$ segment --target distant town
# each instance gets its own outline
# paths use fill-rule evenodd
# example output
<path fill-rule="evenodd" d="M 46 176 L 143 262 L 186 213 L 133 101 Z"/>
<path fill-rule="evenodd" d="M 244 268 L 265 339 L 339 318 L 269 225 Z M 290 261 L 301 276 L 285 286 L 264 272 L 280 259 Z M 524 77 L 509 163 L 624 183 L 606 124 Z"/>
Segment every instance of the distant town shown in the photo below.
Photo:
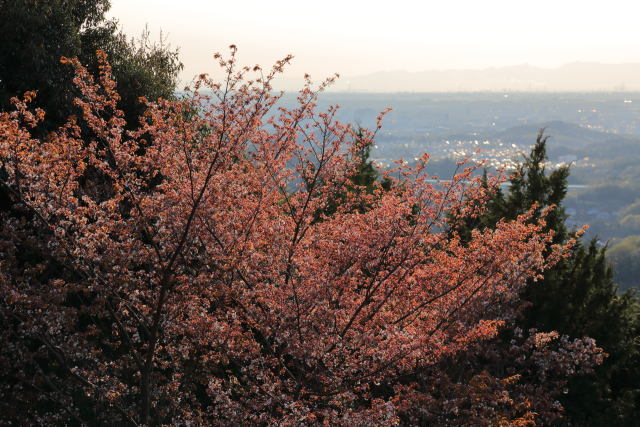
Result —
<path fill-rule="evenodd" d="M 483 161 L 488 169 L 501 169 L 506 172 L 512 171 L 529 151 L 541 128 L 549 137 L 547 170 L 570 164 L 569 186 L 565 206 L 569 225 L 578 228 L 585 224 L 589 225 L 588 237 L 597 237 L 601 244 L 609 244 L 615 253 L 616 245 L 640 234 L 640 93 L 614 92 L 596 93 L 537 93 L 533 92 L 425 93 L 323 93 L 320 100 L 319 108 L 339 104 L 339 120 L 359 126 L 374 128 L 376 114 L 388 107 L 394 108 L 384 119 L 383 127 L 378 133 L 371 155 L 376 164 L 384 169 L 400 158 L 412 163 L 424 152 L 430 154 L 430 173 L 446 180 L 454 171 L 458 160 L 467 159 L 473 162 Z M 291 102 L 292 95 L 286 95 L 282 102 Z"/>

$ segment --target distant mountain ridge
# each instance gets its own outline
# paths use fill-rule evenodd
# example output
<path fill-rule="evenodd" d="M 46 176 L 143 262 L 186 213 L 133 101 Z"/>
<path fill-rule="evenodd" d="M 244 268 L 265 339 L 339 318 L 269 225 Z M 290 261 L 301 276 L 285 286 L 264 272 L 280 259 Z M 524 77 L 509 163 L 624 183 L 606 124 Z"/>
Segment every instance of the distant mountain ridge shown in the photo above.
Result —
<path fill-rule="evenodd" d="M 557 91 L 583 92 L 602 91 L 640 91 L 640 63 L 616 64 L 607 64 L 588 62 L 575 62 L 556 68 L 544 68 L 527 65 L 518 65 L 506 67 L 480 69 L 434 70 L 417 72 L 399 71 L 384 71 L 363 75 L 340 78 L 330 90 L 352 92 L 431 92 L 454 91 L 460 92 L 489 91 L 529 91 L 534 92 Z"/>
<path fill-rule="evenodd" d="M 640 140 L 637 136 L 610 133 L 595 129 L 590 129 L 576 124 L 557 120 L 544 122 L 525 124 L 512 127 L 492 133 L 488 132 L 481 135 L 484 137 L 519 144 L 532 145 L 531 141 L 535 141 L 537 135 L 541 129 L 544 129 L 546 134 L 550 137 L 550 142 L 548 145 L 550 154 L 553 154 L 555 149 L 559 146 L 567 147 L 578 151 L 594 145 L 611 144 L 615 143 L 633 141 L 636 143 Z"/>

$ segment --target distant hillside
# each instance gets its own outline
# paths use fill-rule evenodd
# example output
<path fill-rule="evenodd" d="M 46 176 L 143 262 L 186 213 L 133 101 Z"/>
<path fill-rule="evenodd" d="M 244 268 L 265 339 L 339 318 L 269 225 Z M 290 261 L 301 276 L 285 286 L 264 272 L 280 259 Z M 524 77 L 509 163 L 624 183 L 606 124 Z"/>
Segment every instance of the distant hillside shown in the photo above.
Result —
<path fill-rule="evenodd" d="M 531 141 L 535 141 L 536 136 L 541 129 L 545 129 L 545 133 L 552 139 L 550 144 L 550 148 L 563 147 L 569 148 L 577 152 L 593 145 L 600 147 L 612 144 L 617 145 L 622 141 L 627 141 L 632 140 L 637 143 L 638 138 L 626 135 L 621 135 L 609 133 L 594 129 L 590 129 L 580 125 L 556 120 L 557 121 L 542 122 L 516 126 L 490 134 L 482 135 L 488 138 L 499 139 L 505 142 L 532 145 Z"/>
<path fill-rule="evenodd" d="M 607 64 L 578 62 L 551 69 L 525 65 L 477 70 L 435 70 L 418 72 L 392 71 L 377 72 L 372 74 L 340 78 L 330 90 L 341 91 L 368 92 L 428 92 L 451 91 L 606 91 L 629 91 L 640 90 L 640 63 L 624 64 Z"/>

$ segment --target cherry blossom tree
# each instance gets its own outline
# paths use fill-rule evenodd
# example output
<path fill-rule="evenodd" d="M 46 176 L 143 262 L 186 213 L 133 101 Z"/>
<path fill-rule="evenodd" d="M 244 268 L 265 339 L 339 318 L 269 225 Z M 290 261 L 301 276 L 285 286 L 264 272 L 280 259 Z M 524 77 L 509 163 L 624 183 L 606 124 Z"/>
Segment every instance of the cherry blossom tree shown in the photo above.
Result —
<path fill-rule="evenodd" d="M 474 231 L 468 243 L 446 231 L 452 215 L 477 216 L 488 197 L 487 186 L 472 177 L 473 167 L 462 166 L 451 180 L 433 184 L 426 154 L 414 168 L 402 163 L 384 175 L 393 182 L 389 190 L 358 191 L 349 179 L 355 169 L 354 153 L 373 141 L 376 130 L 359 132 L 336 120 L 337 106 L 319 113 L 315 103 L 332 78 L 314 88 L 308 77 L 295 108 L 282 108 L 270 84 L 292 58 L 277 62 L 272 70 L 238 66 L 233 45 L 228 60 L 216 55 L 223 74 L 221 83 L 202 74 L 187 100 L 150 102 L 137 130 L 126 131 L 122 112 L 117 109 L 118 93 L 105 55 L 99 52 L 100 73 L 96 80 L 75 60 L 64 60 L 76 69 L 75 83 L 84 95 L 76 101 L 80 114 L 42 140 L 31 135 L 45 113 L 28 109 L 34 93 L 14 100 L 16 111 L 0 115 L 1 180 L 11 196 L 12 211 L 3 213 L 0 234 L 0 300 L 2 389 L 3 419 L 19 422 L 154 425 L 192 422 L 198 424 L 300 424 L 391 425 L 428 419 L 435 410 L 488 423 L 533 422 L 541 410 L 553 410 L 554 399 L 538 399 L 536 389 L 556 393 L 564 377 L 599 362 L 603 356 L 592 340 L 563 341 L 557 334 L 538 334 L 514 343 L 515 361 L 504 377 L 474 376 L 463 394 L 437 367 L 468 352 L 477 352 L 516 314 L 521 287 L 567 253 L 567 247 L 556 245 L 547 253 L 553 234 L 544 231 L 544 218 L 534 221 L 531 212 L 486 231 Z M 517 399 L 504 390 L 528 374 L 540 388 L 521 388 Z M 346 191 L 339 206 L 325 214 L 336 193 Z M 443 400 L 453 388 L 458 400 Z M 548 381 L 550 371 L 561 380 Z M 528 356 L 535 369 L 523 362 Z"/>

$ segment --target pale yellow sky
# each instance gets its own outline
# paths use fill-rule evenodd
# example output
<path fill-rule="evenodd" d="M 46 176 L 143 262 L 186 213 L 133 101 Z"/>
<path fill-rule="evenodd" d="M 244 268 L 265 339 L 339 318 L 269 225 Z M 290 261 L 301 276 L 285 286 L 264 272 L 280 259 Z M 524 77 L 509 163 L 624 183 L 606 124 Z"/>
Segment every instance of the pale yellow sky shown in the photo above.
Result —
<path fill-rule="evenodd" d="M 336 72 L 346 76 L 389 70 L 417 71 L 434 69 L 495 67 L 527 63 L 544 67 L 554 67 L 574 61 L 591 61 L 607 63 L 640 62 L 640 3 L 633 0 L 590 1 L 556 0 L 521 1 L 515 0 L 436 1 L 378 0 L 361 1 L 337 0 L 313 1 L 246 0 L 239 2 L 184 0 L 112 0 L 111 16 L 116 17 L 127 34 L 138 35 L 147 23 L 154 36 L 162 29 L 173 45 L 179 47 L 185 67 L 182 78 L 187 82 L 197 73 L 215 71 L 211 53 L 217 51 L 226 52 L 227 45 L 234 43 L 239 47 L 241 61 L 252 64 L 270 65 L 275 59 L 290 53 L 295 55 L 294 63 L 289 69 L 288 76 L 296 77 L 308 72 L 318 79 Z"/>

